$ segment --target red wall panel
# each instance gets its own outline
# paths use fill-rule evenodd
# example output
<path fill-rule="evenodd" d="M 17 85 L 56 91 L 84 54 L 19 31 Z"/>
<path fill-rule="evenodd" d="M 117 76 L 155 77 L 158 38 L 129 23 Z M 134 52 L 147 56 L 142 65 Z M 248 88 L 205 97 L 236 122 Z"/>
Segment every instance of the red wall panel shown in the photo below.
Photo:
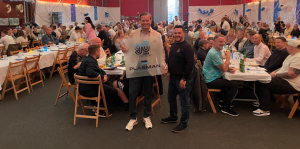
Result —
<path fill-rule="evenodd" d="M 82 5 L 88 5 L 92 6 L 92 1 L 90 0 L 82 0 Z M 77 4 L 77 0 L 63 0 L 63 3 L 76 4 Z M 102 0 L 96 0 L 96 6 L 102 6 Z M 39 1 L 52 2 L 56 2 L 57 4 L 57 0 L 41 0 Z"/>
<path fill-rule="evenodd" d="M 220 0 L 189 0 L 189 6 L 207 6 L 220 5 Z M 237 0 L 221 0 L 221 4 L 224 5 L 233 5 L 237 4 Z"/>
<path fill-rule="evenodd" d="M 15 10 L 16 5 L 21 4 L 23 4 L 23 2 L 12 2 L 4 1 L 6 2 L 0 1 L 0 14 L 1 18 L 19 18 L 19 22 L 21 26 L 25 21 L 24 18 L 24 13 L 25 12 L 21 13 Z M 0 30 L 4 30 L 4 29 L 16 27 L 17 26 L 0 26 Z M 11 8 L 11 12 L 9 13 L 7 13 L 6 4 L 10 4 Z M 23 7 L 24 9 L 24 4 Z"/>

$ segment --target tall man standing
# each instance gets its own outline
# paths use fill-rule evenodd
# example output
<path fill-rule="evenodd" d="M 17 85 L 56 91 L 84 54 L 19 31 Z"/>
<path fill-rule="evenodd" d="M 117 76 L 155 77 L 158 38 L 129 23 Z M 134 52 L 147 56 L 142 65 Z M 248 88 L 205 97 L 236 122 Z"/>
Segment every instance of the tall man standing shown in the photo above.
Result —
<path fill-rule="evenodd" d="M 143 123 L 144 121 L 146 129 L 151 129 L 152 125 L 150 117 L 151 105 L 151 94 L 153 86 L 153 80 L 154 82 L 153 76 L 145 76 L 143 77 L 130 78 L 129 81 L 129 102 L 130 120 L 127 125 L 125 129 L 129 131 L 131 131 L 136 124 L 138 123 L 137 119 L 136 104 L 136 99 L 138 95 L 140 89 L 144 84 L 144 93 L 145 97 L 144 102 L 144 108 Z M 137 30 L 132 31 L 130 37 L 133 38 L 142 38 L 144 41 L 149 39 L 150 36 L 160 36 L 160 33 L 154 31 L 151 27 L 152 18 L 151 14 L 147 12 L 144 12 L 140 14 L 140 16 L 141 28 L 135 29 Z M 127 52 L 127 48 L 123 46 L 122 50 L 123 52 Z M 161 47 L 162 52 L 163 51 L 163 47 Z M 164 75 L 167 72 L 163 72 Z"/>
<path fill-rule="evenodd" d="M 168 94 L 168 99 L 170 107 L 170 116 L 161 120 L 162 123 L 176 123 L 178 118 L 177 113 L 177 102 L 176 98 L 178 94 L 180 98 L 181 107 L 181 111 L 182 115 L 180 120 L 180 124 L 171 131 L 176 132 L 180 132 L 188 127 L 187 123 L 189 118 L 189 93 L 191 89 L 191 82 L 192 72 L 194 65 L 194 51 L 190 44 L 184 40 L 185 34 L 184 29 L 182 25 L 176 25 L 174 32 L 176 43 L 172 44 L 169 55 L 168 64 L 169 71 L 167 75 L 169 83 Z"/>

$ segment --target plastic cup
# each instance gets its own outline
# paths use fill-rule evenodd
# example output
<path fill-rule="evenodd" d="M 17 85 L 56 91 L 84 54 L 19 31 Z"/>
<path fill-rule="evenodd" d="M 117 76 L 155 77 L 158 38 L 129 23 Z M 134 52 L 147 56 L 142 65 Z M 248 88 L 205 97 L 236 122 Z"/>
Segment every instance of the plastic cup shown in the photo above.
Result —
<path fill-rule="evenodd" d="M 3 60 L 7 60 L 7 55 L 3 55 Z"/>

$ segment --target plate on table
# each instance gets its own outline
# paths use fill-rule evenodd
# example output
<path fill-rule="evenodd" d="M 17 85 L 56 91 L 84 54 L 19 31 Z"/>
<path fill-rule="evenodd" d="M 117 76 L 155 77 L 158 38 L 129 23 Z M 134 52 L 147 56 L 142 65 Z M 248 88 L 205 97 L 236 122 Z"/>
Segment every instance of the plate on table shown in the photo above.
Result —
<path fill-rule="evenodd" d="M 113 70 L 118 67 L 104 67 L 105 70 Z"/>

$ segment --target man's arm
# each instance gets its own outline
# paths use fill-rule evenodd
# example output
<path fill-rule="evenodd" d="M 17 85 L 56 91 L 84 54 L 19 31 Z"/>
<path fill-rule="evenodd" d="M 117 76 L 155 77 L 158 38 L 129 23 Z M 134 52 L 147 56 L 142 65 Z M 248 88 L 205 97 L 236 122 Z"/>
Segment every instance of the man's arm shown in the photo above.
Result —
<path fill-rule="evenodd" d="M 300 69 L 295 68 L 291 67 L 290 67 L 288 72 L 278 73 L 275 74 L 276 77 L 285 78 L 289 79 L 290 78 L 294 78 L 298 77 L 298 76 L 300 73 Z"/>
<path fill-rule="evenodd" d="M 95 63 L 88 61 L 86 65 L 86 73 L 87 77 L 92 78 L 99 77 L 97 76 L 101 75 L 102 80 L 104 75 L 102 75 L 95 71 L 95 70 L 97 67 L 97 63 Z"/>
<path fill-rule="evenodd" d="M 230 59 L 231 53 L 228 51 L 225 52 L 226 58 L 226 59 L 225 63 L 218 65 L 216 67 L 223 72 L 224 72 L 228 71 L 230 63 Z"/>
<path fill-rule="evenodd" d="M 183 79 L 187 80 L 188 79 L 188 75 L 191 73 L 194 67 L 194 52 L 192 47 L 190 46 L 189 45 L 185 51 L 185 55 L 184 53 L 186 61 L 187 62 L 186 65 L 183 75 Z"/>

